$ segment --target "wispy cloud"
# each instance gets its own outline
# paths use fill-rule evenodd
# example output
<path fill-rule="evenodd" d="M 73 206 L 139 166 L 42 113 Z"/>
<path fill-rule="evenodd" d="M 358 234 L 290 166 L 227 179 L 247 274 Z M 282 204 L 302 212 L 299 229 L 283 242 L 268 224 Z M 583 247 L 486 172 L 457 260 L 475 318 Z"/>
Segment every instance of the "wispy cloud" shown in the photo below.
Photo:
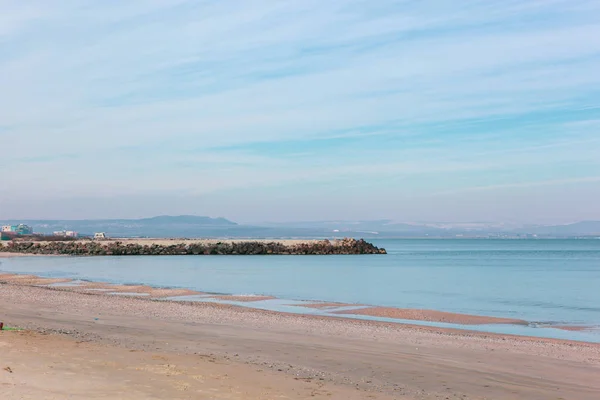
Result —
<path fill-rule="evenodd" d="M 582 179 L 600 174 L 598 131 L 600 116 L 600 46 L 599 3 L 595 1 L 470 1 L 457 4 L 444 1 L 289 0 L 276 2 L 231 0 L 216 2 L 195 0 L 67 1 L 63 2 L 0 0 L 0 141 L 3 176 L 0 194 L 13 193 L 43 198 L 170 193 L 218 197 L 233 190 L 252 191 L 255 198 L 273 196 L 272 187 L 288 192 L 314 190 L 324 182 L 343 191 L 352 179 L 363 180 L 376 195 L 402 197 L 407 190 L 420 197 L 461 189 L 467 197 L 471 187 L 493 187 L 516 192 L 527 182 L 532 185 Z M 359 203 L 365 205 L 374 199 L 365 195 Z M 59 188 L 50 178 L 60 177 Z M 213 203 L 205 201 L 209 213 Z"/>
<path fill-rule="evenodd" d="M 500 184 L 484 186 L 477 186 L 435 193 L 435 196 L 459 193 L 482 191 L 493 191 L 516 188 L 533 188 L 541 186 L 561 186 L 580 183 L 593 183 L 600 182 L 600 176 L 591 176 L 587 177 L 579 178 L 559 179 L 542 181 L 534 181 L 515 183 Z"/>

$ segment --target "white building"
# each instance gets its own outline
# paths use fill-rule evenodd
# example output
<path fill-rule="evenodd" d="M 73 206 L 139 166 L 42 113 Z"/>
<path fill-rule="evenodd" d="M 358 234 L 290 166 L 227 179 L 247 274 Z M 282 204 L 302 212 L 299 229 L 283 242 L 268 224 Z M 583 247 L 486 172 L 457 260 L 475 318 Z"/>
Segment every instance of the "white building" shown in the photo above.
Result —
<path fill-rule="evenodd" d="M 78 232 L 72 231 L 68 231 L 64 230 L 62 231 L 57 231 L 53 232 L 53 235 L 56 236 L 70 237 L 74 238 L 78 237 Z"/>

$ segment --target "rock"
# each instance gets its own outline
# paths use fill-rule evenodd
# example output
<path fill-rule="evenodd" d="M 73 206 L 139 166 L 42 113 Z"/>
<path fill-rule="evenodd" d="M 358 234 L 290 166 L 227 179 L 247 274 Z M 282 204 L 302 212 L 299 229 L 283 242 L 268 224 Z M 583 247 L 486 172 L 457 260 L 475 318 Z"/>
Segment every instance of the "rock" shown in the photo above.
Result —
<path fill-rule="evenodd" d="M 327 240 L 287 245 L 279 242 L 260 242 L 256 241 L 204 243 L 163 245 L 154 244 L 150 246 L 133 243 L 127 244 L 119 241 L 106 243 L 91 241 L 56 241 L 41 243 L 18 241 L 11 242 L 7 245 L 0 245 L 0 251 L 17 253 L 67 255 L 92 256 L 108 255 L 123 256 L 146 255 L 297 255 L 371 254 L 387 254 L 385 249 L 376 247 L 362 239 L 358 240 L 349 238 L 332 241 Z"/>

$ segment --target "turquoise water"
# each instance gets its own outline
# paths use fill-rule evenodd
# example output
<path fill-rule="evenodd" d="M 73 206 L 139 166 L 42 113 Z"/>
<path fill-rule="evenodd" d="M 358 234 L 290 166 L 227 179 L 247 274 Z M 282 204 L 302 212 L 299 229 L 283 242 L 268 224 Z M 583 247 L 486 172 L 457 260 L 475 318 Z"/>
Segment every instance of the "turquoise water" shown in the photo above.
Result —
<path fill-rule="evenodd" d="M 389 255 L 341 256 L 180 256 L 69 258 L 57 257 L 1 259 L 0 270 L 7 272 L 28 273 L 44 276 L 188 288 L 206 292 L 244 294 L 262 294 L 275 296 L 281 299 L 317 300 L 409 308 L 420 308 L 481 315 L 518 318 L 537 324 L 600 326 L 600 240 L 381 240 L 374 243 L 387 249 Z"/>

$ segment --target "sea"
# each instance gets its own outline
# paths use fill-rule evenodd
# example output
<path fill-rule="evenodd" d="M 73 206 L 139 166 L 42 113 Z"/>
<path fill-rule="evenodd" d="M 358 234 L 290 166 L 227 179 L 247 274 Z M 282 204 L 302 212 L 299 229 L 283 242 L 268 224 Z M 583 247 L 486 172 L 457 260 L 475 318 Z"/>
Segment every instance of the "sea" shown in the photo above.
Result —
<path fill-rule="evenodd" d="M 391 240 L 373 240 L 374 245 L 387 249 L 388 255 L 274 256 L 137 256 L 105 257 L 19 257 L 0 260 L 0 271 L 5 272 L 124 284 L 140 284 L 161 287 L 186 288 L 208 293 L 275 296 L 276 300 L 238 303 L 242 306 L 298 313 L 328 314 L 328 310 L 318 310 L 296 306 L 306 301 L 319 301 L 378 306 L 439 310 L 458 313 L 513 318 L 528 321 L 528 326 L 500 325 L 462 326 L 453 324 L 397 320 L 356 315 L 357 318 L 545 337 L 600 342 L 600 239 L 520 239 L 395 239 Z M 560 326 L 586 327 L 579 332 L 553 328 Z M 203 297 L 189 300 L 216 301 Z M 219 301 L 234 304 L 238 302 Z"/>

